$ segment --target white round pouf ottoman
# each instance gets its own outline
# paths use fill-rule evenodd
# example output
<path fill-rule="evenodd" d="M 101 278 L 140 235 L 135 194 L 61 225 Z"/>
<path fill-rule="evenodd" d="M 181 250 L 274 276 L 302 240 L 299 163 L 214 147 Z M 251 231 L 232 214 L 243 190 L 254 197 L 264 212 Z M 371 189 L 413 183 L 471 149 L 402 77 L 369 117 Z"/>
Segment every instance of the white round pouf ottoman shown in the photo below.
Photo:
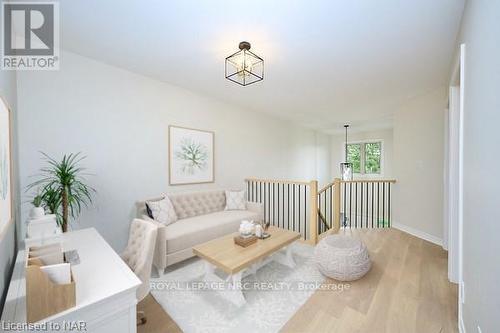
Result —
<path fill-rule="evenodd" d="M 351 281 L 359 279 L 367 273 L 371 267 L 371 263 L 366 246 L 359 239 L 344 235 L 330 235 L 321 240 L 315 247 L 314 254 L 317 265 L 322 274 L 339 281 Z"/>

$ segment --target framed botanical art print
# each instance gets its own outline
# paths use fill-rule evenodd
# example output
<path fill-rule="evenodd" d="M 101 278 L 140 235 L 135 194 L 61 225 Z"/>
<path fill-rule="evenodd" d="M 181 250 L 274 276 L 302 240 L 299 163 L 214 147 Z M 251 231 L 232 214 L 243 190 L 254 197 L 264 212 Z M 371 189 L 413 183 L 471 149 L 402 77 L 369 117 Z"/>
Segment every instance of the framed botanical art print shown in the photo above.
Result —
<path fill-rule="evenodd" d="M 169 181 L 170 185 L 194 184 L 214 182 L 214 132 L 188 128 L 173 126 L 169 126 Z"/>
<path fill-rule="evenodd" d="M 12 166 L 11 159 L 11 139 L 10 116 L 10 111 L 4 100 L 0 96 L 0 236 L 7 224 L 11 222 L 12 218 L 12 200 L 11 167 Z"/>

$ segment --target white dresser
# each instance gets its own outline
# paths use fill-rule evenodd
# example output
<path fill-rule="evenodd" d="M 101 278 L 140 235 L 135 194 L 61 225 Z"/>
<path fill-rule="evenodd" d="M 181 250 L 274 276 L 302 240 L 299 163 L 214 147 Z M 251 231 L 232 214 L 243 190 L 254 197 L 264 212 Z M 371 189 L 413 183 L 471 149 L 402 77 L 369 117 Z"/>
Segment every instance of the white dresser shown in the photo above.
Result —
<path fill-rule="evenodd" d="M 76 285 L 76 306 L 49 317 L 41 321 L 45 325 L 62 329 L 52 329 L 47 331 L 68 332 L 78 332 L 74 325 L 86 325 L 87 332 L 106 333 L 127 333 L 136 332 L 136 290 L 141 282 L 109 245 L 94 228 L 90 228 L 66 233 L 61 236 L 63 251 L 77 250 L 79 255 L 80 263 L 71 267 Z M 1 330 L 8 331 L 5 326 L 14 323 L 26 323 L 25 275 L 25 258 L 24 251 L 19 251 L 17 257 L 2 316 Z M 40 330 L 25 330 L 29 332 L 40 332 Z"/>

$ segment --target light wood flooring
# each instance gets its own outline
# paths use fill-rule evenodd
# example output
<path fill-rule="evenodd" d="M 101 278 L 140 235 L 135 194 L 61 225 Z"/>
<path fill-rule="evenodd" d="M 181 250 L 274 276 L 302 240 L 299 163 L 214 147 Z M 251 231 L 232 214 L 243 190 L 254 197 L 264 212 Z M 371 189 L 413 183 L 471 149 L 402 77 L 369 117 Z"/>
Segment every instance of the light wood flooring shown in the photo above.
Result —
<path fill-rule="evenodd" d="M 360 280 L 351 282 L 348 290 L 342 292 L 336 291 L 317 291 L 309 299 L 282 328 L 282 332 L 330 332 L 409 333 L 458 332 L 457 323 L 457 286 L 447 280 L 447 253 L 440 247 L 395 229 L 364 229 L 352 231 L 353 235 L 362 239 L 368 247 L 373 263 L 372 270 Z M 183 332 L 163 310 L 150 294 L 138 306 L 138 310 L 144 310 L 148 319 L 146 324 L 138 327 L 138 333 L 175 332 Z M 334 279 L 326 282 L 335 283 Z"/>

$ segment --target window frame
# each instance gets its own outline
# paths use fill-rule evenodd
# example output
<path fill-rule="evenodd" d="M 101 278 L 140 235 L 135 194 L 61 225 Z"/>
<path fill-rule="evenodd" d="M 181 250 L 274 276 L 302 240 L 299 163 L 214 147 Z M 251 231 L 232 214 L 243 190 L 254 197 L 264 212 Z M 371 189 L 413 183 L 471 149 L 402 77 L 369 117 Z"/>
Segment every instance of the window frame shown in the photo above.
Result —
<path fill-rule="evenodd" d="M 353 171 L 353 175 L 361 176 L 366 177 L 383 177 L 384 173 L 384 157 L 385 153 L 384 148 L 384 139 L 368 139 L 366 140 L 348 141 L 347 144 L 344 140 L 343 147 L 343 161 L 347 161 L 346 151 L 347 147 L 346 145 L 355 144 L 361 144 L 360 155 L 360 168 L 361 174 Z M 370 143 L 380 143 L 381 148 L 380 149 L 381 152 L 380 157 L 380 173 L 366 173 L 365 166 L 366 154 L 365 145 Z"/>

